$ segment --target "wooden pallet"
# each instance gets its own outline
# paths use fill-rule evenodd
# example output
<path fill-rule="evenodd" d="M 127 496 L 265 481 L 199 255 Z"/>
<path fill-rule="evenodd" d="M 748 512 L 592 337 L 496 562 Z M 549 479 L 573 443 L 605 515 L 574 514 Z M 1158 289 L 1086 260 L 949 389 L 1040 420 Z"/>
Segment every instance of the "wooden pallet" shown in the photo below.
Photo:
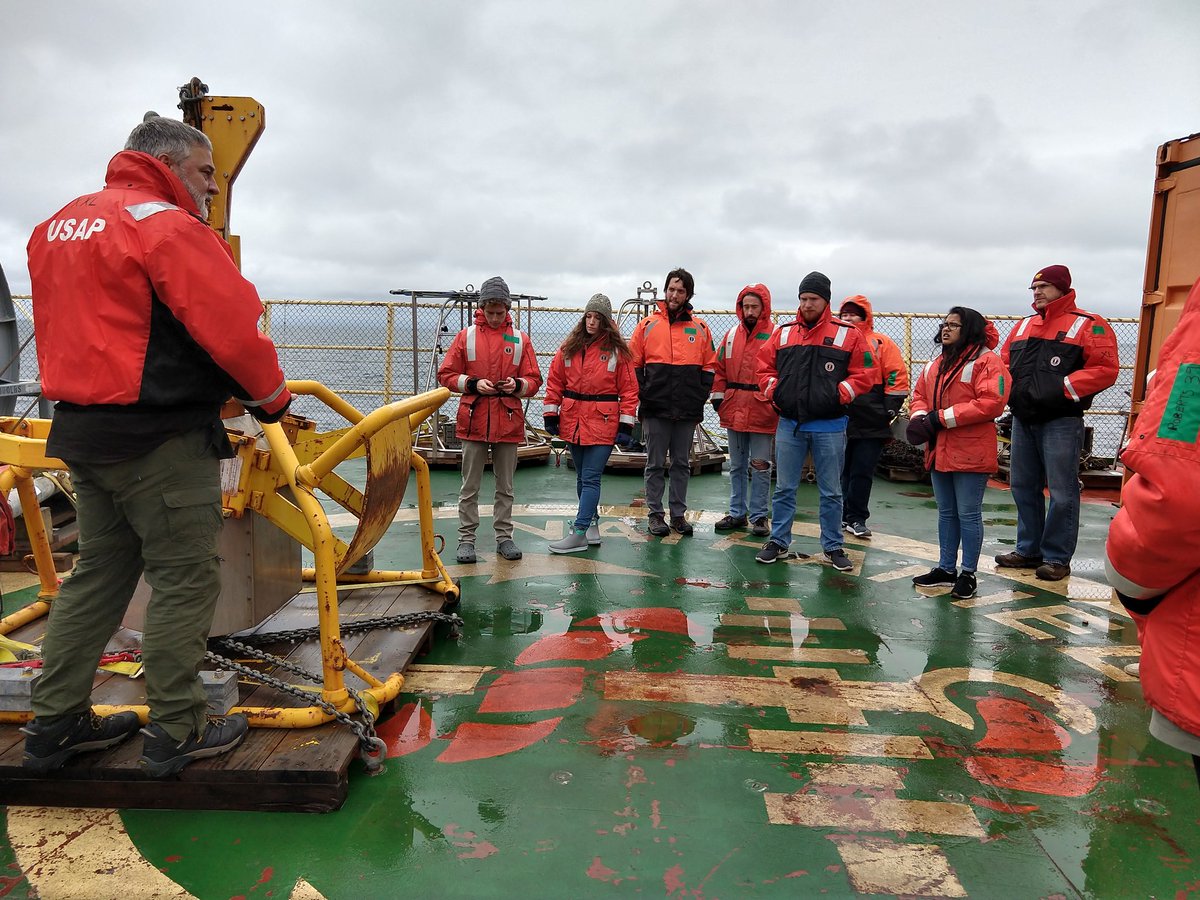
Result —
<path fill-rule="evenodd" d="M 343 725 L 331 724 L 295 730 L 253 729 L 239 749 L 223 756 L 190 764 L 176 779 L 150 779 L 140 770 L 141 737 L 137 736 L 109 752 L 81 754 L 53 776 L 37 777 L 20 768 L 24 738 L 16 725 L 0 725 L 0 796 L 5 804 L 80 807 L 261 810 L 321 812 L 339 809 L 347 797 L 349 767 L 359 753 L 357 737 Z M 403 671 L 433 638 L 433 625 L 425 624 L 413 629 L 388 629 L 344 636 L 349 655 L 380 680 L 395 671 Z M 343 624 L 360 618 L 443 609 L 443 597 L 422 587 L 343 588 L 339 603 Z M 316 594 L 301 592 L 255 630 L 265 634 L 316 625 Z M 144 681 L 98 671 L 92 695 L 94 704 L 144 704 Z M 299 706 L 301 702 L 263 685 L 239 684 L 239 706 Z M 310 672 L 320 673 L 320 652 L 316 641 L 265 647 Z M 41 619 L 10 635 L 17 640 L 40 644 L 45 622 Z M 141 636 L 123 629 L 110 643 L 109 650 L 137 647 Z M 296 676 L 281 670 L 277 676 L 290 683 L 302 683 Z M 347 674 L 347 683 L 362 687 L 357 678 Z"/>

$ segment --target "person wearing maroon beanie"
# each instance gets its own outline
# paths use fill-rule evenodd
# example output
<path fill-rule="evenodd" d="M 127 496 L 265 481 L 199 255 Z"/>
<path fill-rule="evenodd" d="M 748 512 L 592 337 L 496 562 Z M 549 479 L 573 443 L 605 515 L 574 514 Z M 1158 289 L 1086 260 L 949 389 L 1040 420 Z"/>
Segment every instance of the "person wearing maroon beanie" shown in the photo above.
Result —
<path fill-rule="evenodd" d="M 1069 268 L 1056 264 L 1037 271 L 1032 280 L 1034 314 L 1015 324 L 1000 352 L 1013 377 L 1009 406 L 1013 414 L 1010 471 L 1010 486 L 1017 513 L 1016 548 L 995 558 L 1000 567 L 1035 568 L 1037 578 L 1055 582 L 1068 576 L 1078 537 L 1080 496 L 1079 466 L 1084 440 L 1084 415 L 1095 395 L 1112 386 L 1118 377 L 1119 365 L 1115 335 L 1106 319 L 1077 307 Z M 1050 495 L 1048 509 L 1043 496 L 1048 486 Z"/>

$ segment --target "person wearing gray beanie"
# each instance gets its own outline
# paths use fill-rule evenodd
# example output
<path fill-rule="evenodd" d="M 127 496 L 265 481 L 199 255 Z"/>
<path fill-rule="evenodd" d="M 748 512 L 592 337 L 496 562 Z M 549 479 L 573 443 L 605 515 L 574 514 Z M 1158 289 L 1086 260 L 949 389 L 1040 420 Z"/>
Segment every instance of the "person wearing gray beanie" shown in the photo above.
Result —
<path fill-rule="evenodd" d="M 612 452 L 614 442 L 627 449 L 632 442 L 639 392 L 630 349 L 613 321 L 609 297 L 597 293 L 588 302 L 583 316 L 565 339 L 550 366 L 543 408 L 546 432 L 561 437 L 570 452 L 576 475 L 577 514 L 563 539 L 548 544 L 549 552 L 559 554 L 581 552 L 601 543 L 597 514 L 603 471 Z"/>
<path fill-rule="evenodd" d="M 806 293 L 814 294 L 822 298 L 828 303 L 831 299 L 831 283 L 829 278 L 821 272 L 814 271 L 809 273 L 800 281 L 798 289 L 798 297 Z"/>
<path fill-rule="evenodd" d="M 482 283 L 473 324 L 457 333 L 438 370 L 438 383 L 460 395 L 456 423 L 456 435 L 462 443 L 462 484 L 459 497 L 459 544 L 455 560 L 460 564 L 476 562 L 475 537 L 479 522 L 478 496 L 486 462 L 490 453 L 496 488 L 492 519 L 498 555 L 508 560 L 519 560 L 523 554 L 513 539 L 513 478 L 517 462 L 519 445 L 525 441 L 524 399 L 537 393 L 543 380 L 529 335 L 515 328 L 510 313 L 511 295 L 504 279 L 496 275 Z"/>

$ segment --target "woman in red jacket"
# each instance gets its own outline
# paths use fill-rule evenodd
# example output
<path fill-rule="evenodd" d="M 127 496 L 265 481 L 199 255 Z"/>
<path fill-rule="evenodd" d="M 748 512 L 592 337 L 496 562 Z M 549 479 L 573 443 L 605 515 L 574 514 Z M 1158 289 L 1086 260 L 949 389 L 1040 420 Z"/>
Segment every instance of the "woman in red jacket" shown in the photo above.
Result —
<path fill-rule="evenodd" d="M 907 437 L 911 444 L 926 444 L 925 462 L 930 471 L 939 513 L 939 564 L 928 573 L 912 579 L 919 586 L 953 585 L 951 595 L 962 600 L 976 595 L 976 570 L 983 540 L 982 502 L 987 480 L 997 469 L 997 442 L 994 422 L 1003 412 L 1011 385 L 1009 372 L 993 349 L 999 340 L 995 328 L 975 310 L 956 306 L 947 314 L 936 339 L 942 346 L 942 353 L 925 365 L 914 386 Z M 962 572 L 956 570 L 960 543 L 962 550 Z"/>
<path fill-rule="evenodd" d="M 549 545 L 551 553 L 573 553 L 601 543 L 597 521 L 601 476 L 615 442 L 626 448 L 631 442 L 638 401 L 638 386 L 629 348 L 613 322 L 610 298 L 598 293 L 589 300 L 582 319 L 568 335 L 551 363 L 544 403 L 545 428 L 552 435 L 561 436 L 570 451 L 575 468 L 579 503 L 576 518 L 566 537 Z"/>

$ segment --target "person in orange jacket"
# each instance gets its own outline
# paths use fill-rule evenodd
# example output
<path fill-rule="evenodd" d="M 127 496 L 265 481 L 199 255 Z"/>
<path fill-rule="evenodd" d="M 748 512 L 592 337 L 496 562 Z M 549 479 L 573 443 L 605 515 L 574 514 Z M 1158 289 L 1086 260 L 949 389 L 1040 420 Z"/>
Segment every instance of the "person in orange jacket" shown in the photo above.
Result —
<path fill-rule="evenodd" d="M 864 335 L 875 358 L 878 378 L 867 393 L 856 398 L 850 406 L 845 464 L 842 473 L 843 511 L 843 529 L 859 538 L 870 538 L 873 534 L 866 523 L 870 515 L 869 504 L 875 471 L 886 440 L 892 437 L 891 424 L 899 413 L 909 393 L 909 377 L 908 368 L 897 345 L 890 337 L 875 331 L 872 306 L 868 298 L 860 294 L 843 299 L 839 312 L 840 318 L 855 325 Z"/>
<path fill-rule="evenodd" d="M 759 356 L 758 383 L 780 416 L 775 438 L 776 466 L 776 487 L 772 497 L 772 525 L 770 537 L 756 556 L 758 563 L 769 564 L 795 556 L 790 547 L 797 491 L 806 456 L 811 452 L 819 491 L 820 542 L 826 558 L 838 571 L 850 571 L 854 566 L 843 549 L 841 477 L 846 441 L 847 407 L 875 382 L 874 364 L 866 340 L 855 326 L 830 316 L 831 285 L 829 278 L 820 272 L 810 272 L 798 285 L 799 306 L 796 319 L 776 329 Z"/>
<path fill-rule="evenodd" d="M 550 544 L 548 550 L 560 554 L 582 551 L 601 543 L 597 519 L 602 474 L 615 442 L 625 448 L 631 444 L 638 400 L 638 387 L 629 347 L 613 321 L 611 302 L 607 296 L 598 292 L 589 299 L 582 318 L 568 335 L 551 362 L 543 408 L 545 427 L 549 434 L 561 437 L 566 443 L 575 468 L 578 503 L 577 514 L 567 536 Z"/>
<path fill-rule="evenodd" d="M 681 268 L 669 271 L 664 284 L 664 300 L 658 302 L 658 310 L 638 323 L 629 342 L 639 385 L 641 419 L 646 450 L 645 487 L 649 533 L 665 537 L 672 529 L 683 536 L 693 535 L 693 526 L 684 518 L 690 470 L 690 452 L 695 431 L 701 420 L 713 385 L 716 356 L 710 329 L 704 321 L 692 314 L 693 275 Z M 670 526 L 666 521 L 662 502 L 668 453 L 670 457 Z"/>
<path fill-rule="evenodd" d="M 1106 547 L 1106 572 L 1110 584 L 1135 621 L 1142 650 L 1138 671 L 1144 695 L 1152 711 L 1149 728 L 1154 737 L 1191 755 L 1200 779 L 1200 565 L 1200 518 L 1196 515 L 1195 498 L 1200 489 L 1200 279 L 1188 295 L 1181 318 L 1164 343 L 1132 435 L 1119 457 L 1130 476 L 1121 493 L 1121 504 L 1110 525 Z"/>
<path fill-rule="evenodd" d="M 939 564 L 928 573 L 912 578 L 917 586 L 952 585 L 952 597 L 963 599 L 973 597 L 977 589 L 976 571 L 983 540 L 982 501 L 988 478 L 997 470 L 997 442 L 995 420 L 1002 414 L 1010 392 L 1011 378 L 1005 365 L 993 350 L 999 337 L 991 323 L 973 309 L 953 306 L 944 319 L 936 339 L 943 351 L 928 362 L 917 378 L 913 391 L 907 437 L 913 445 L 925 445 L 925 463 L 930 472 L 938 508 Z M 962 571 L 956 571 L 960 544 Z"/>
<path fill-rule="evenodd" d="M 1010 488 L 1017 511 L 1017 537 L 1015 550 L 995 557 L 1001 567 L 1034 568 L 1038 579 L 1057 581 L 1068 576 L 1078 537 L 1081 482 L 1078 475 L 1085 433 L 1083 418 L 1095 395 L 1114 385 L 1119 373 L 1118 350 L 1114 332 L 1105 318 L 1078 308 L 1068 267 L 1054 264 L 1036 272 L 1031 287 L 1035 314 L 1020 321 L 1007 336 L 1000 354 L 1013 375 L 1010 405 L 1013 414 L 1011 444 Z M 1048 486 L 1050 495 L 1048 509 L 1043 494 Z"/>
<path fill-rule="evenodd" d="M 771 294 L 762 283 L 745 286 L 740 292 L 736 302 L 737 323 L 727 331 L 718 350 L 711 402 L 727 432 L 730 461 L 731 493 L 729 512 L 714 525 L 717 531 L 726 531 L 751 526 L 752 535 L 763 536 L 769 535 L 768 507 L 773 436 L 778 425 L 778 415 L 755 381 L 759 355 L 775 328 L 771 315 Z M 747 479 L 750 489 L 747 502 Z"/>
<path fill-rule="evenodd" d="M 496 484 L 493 521 L 498 554 L 509 561 L 523 557 L 512 536 L 513 478 L 517 461 L 517 451 L 526 434 L 522 399 L 535 395 L 543 382 L 532 343 L 526 333 L 514 328 L 510 312 L 512 300 L 505 280 L 497 275 L 485 281 L 480 290 L 474 324 L 457 333 L 438 371 L 438 383 L 461 395 L 456 422 L 456 434 L 462 443 L 462 484 L 459 497 L 459 544 L 455 559 L 460 563 L 476 563 L 475 538 L 479 523 L 478 498 L 483 471 L 490 451 Z"/>

